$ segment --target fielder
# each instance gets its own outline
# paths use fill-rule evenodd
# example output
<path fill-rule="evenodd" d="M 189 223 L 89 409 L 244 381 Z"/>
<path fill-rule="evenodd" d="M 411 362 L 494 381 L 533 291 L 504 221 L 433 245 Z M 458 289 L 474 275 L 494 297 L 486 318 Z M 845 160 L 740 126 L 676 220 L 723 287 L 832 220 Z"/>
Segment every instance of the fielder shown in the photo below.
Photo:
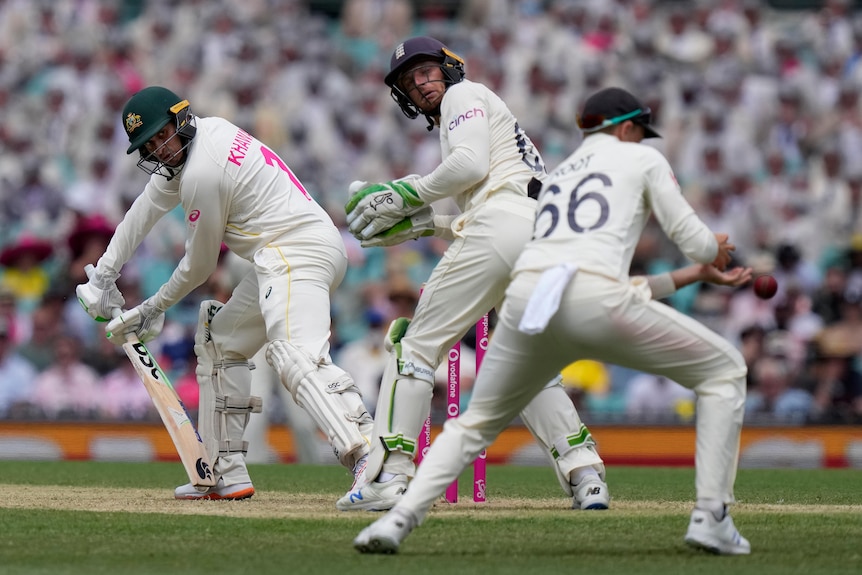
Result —
<path fill-rule="evenodd" d="M 685 538 L 686 543 L 722 554 L 750 554 L 750 543 L 739 534 L 726 508 L 732 501 L 744 407 L 746 367 L 742 356 L 731 344 L 695 320 L 651 299 L 673 291 L 674 282 L 628 278 L 632 255 L 651 212 L 666 233 L 690 259 L 724 270 L 734 248 L 725 235 L 711 232 L 684 199 L 668 162 L 657 150 L 637 143 L 657 134 L 650 124 L 650 110 L 629 93 L 618 88 L 607 88 L 587 98 L 579 124 L 586 136 L 582 145 L 551 174 L 540 196 L 534 236 L 516 262 L 495 333 L 474 387 L 469 407 L 460 417 L 448 420 L 400 502 L 386 515 L 359 533 L 353 544 L 361 552 L 394 553 L 444 490 L 544 387 L 547 380 L 573 360 L 594 359 L 668 377 L 694 390 L 697 394 L 696 501 Z M 736 270 L 730 280 L 737 281 L 747 272 Z"/>
<path fill-rule="evenodd" d="M 125 303 L 115 284 L 122 268 L 157 221 L 181 203 L 187 222 L 186 252 L 169 280 L 151 297 L 107 324 L 110 333 L 134 331 L 142 342 L 157 337 L 164 324 L 164 312 L 204 282 L 216 269 L 221 243 L 254 265 L 254 271 L 244 276 L 226 303 L 211 300 L 202 302 L 196 336 L 197 376 L 200 387 L 199 432 L 213 463 L 218 484 L 202 493 L 188 484 L 175 489 L 177 499 L 244 499 L 255 493 L 244 458 L 248 446 L 242 437 L 251 413 L 261 411 L 261 398 L 250 396 L 251 358 L 265 345 L 266 359 L 299 405 L 305 409 L 328 438 L 341 464 L 354 472 L 369 451 L 368 439 L 374 424 L 351 377 L 331 361 L 329 349 L 330 325 L 330 293 L 342 280 L 348 259 L 337 227 L 282 160 L 260 141 L 221 117 L 195 118 L 188 103 L 166 88 L 153 86 L 134 94 L 125 105 L 121 117 L 130 142 L 127 153 L 139 152 L 138 166 L 152 176 L 119 225 L 89 282 L 77 286 L 77 296 L 91 317 L 104 321 Z"/>
<path fill-rule="evenodd" d="M 350 491 L 335 503 L 339 510 L 387 510 L 398 502 L 415 470 L 416 443 L 431 405 L 435 371 L 450 349 L 484 314 L 501 303 L 515 260 L 532 234 L 537 204 L 534 198 L 547 174 L 542 158 L 504 102 L 485 86 L 465 79 L 464 61 L 436 39 L 416 36 L 396 46 L 385 82 L 402 111 L 412 120 L 424 114 L 430 130 L 439 127 L 443 161 L 432 173 L 383 184 L 354 183 L 352 197 L 346 208 L 349 228 L 366 246 L 394 244 L 431 233 L 453 240 L 424 287 L 411 322 L 403 317 L 393 322 L 384 342 L 391 357 L 383 375 L 377 405 L 372 444 L 367 466 Z M 603 462 L 595 448 L 595 443 L 558 378 L 548 377 L 542 391 L 519 413 L 522 420 L 543 447 L 574 509 L 608 509 L 609 499 Z M 462 213 L 458 217 L 435 215 L 429 204 L 445 197 L 454 197 Z"/>

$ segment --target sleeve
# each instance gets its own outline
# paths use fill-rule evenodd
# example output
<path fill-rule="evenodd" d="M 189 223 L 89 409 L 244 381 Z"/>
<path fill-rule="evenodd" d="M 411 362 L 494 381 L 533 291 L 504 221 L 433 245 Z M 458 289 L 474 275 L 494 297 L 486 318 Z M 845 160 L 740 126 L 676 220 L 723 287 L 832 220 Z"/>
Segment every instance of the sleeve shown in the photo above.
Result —
<path fill-rule="evenodd" d="M 422 200 L 427 204 L 443 198 L 460 194 L 485 178 L 490 170 L 490 140 L 489 105 L 477 92 L 464 84 L 456 84 L 448 89 L 441 103 L 441 117 L 444 124 L 440 126 L 440 130 L 446 130 L 449 144 L 449 153 L 435 170 L 420 179 L 416 185 L 417 192 Z M 461 118 L 468 118 L 459 122 L 452 121 L 454 125 L 445 124 L 447 118 Z"/>
<path fill-rule="evenodd" d="M 677 291 L 673 278 L 670 272 L 663 272 L 663 273 L 647 276 L 646 278 L 652 294 L 653 299 L 663 299 L 673 294 Z"/>
<path fill-rule="evenodd" d="M 153 175 L 141 195 L 137 197 L 117 227 L 105 252 L 97 264 L 96 269 L 100 274 L 113 280 L 119 277 L 121 269 L 129 260 L 155 223 L 179 204 L 178 187 L 166 181 L 160 182 L 163 177 Z"/>
<path fill-rule="evenodd" d="M 647 197 L 656 219 L 666 234 L 680 249 L 686 256 L 699 263 L 712 263 L 718 254 L 718 244 L 714 234 L 698 216 L 683 196 L 679 185 L 668 162 L 658 151 L 644 147 L 648 152 L 644 159 Z"/>
<path fill-rule="evenodd" d="M 211 169 L 207 174 L 201 173 L 200 177 L 185 177 L 184 196 L 189 199 L 187 215 L 188 236 L 185 246 L 185 253 L 169 279 L 154 296 L 154 303 L 160 310 L 165 310 L 177 303 L 197 287 L 205 282 L 216 269 L 227 222 L 227 215 L 230 197 L 219 184 L 224 171 L 220 169 Z"/>

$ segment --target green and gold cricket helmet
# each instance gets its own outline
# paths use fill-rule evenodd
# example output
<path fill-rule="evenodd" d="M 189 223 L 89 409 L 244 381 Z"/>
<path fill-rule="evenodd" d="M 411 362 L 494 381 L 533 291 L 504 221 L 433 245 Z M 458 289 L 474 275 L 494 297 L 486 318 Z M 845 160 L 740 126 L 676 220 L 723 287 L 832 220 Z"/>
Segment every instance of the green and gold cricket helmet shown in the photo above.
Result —
<path fill-rule="evenodd" d="M 183 124 L 187 121 L 189 106 L 189 102 L 181 98 L 169 89 L 159 86 L 151 86 L 141 90 L 133 95 L 124 106 L 122 113 L 123 126 L 130 142 L 126 154 L 130 154 L 140 149 L 163 128 L 171 121 L 177 121 L 178 132 L 182 133 Z"/>

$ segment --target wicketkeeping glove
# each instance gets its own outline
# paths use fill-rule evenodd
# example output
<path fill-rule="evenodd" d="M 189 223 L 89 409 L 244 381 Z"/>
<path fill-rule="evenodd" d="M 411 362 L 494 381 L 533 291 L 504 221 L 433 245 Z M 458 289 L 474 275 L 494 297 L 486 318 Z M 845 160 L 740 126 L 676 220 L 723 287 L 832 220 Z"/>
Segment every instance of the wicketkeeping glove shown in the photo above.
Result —
<path fill-rule="evenodd" d="M 87 313 L 97 321 L 104 322 L 110 321 L 113 310 L 122 308 L 126 301 L 115 284 L 115 279 L 98 273 L 92 265 L 88 265 L 86 269 L 89 280 L 87 284 L 79 284 L 76 288 L 76 293 L 78 300 Z"/>
<path fill-rule="evenodd" d="M 360 240 L 366 240 L 380 232 L 388 229 L 419 210 L 425 205 L 416 192 L 413 177 L 384 183 L 371 184 L 361 189 L 351 196 L 345 207 L 348 226 L 351 233 Z"/>
<path fill-rule="evenodd" d="M 422 208 L 411 216 L 403 219 L 390 228 L 379 233 L 368 239 L 361 240 L 360 245 L 365 248 L 384 246 L 391 246 L 422 237 L 434 235 L 435 230 L 434 221 L 435 212 L 430 205 Z"/>
<path fill-rule="evenodd" d="M 165 320 L 164 314 L 165 310 L 159 309 L 154 302 L 154 298 L 151 297 L 133 309 L 121 312 L 119 316 L 110 321 L 106 327 L 107 338 L 113 342 L 121 345 L 126 342 L 126 333 L 134 332 L 140 341 L 145 343 L 157 337 L 163 329 Z"/>

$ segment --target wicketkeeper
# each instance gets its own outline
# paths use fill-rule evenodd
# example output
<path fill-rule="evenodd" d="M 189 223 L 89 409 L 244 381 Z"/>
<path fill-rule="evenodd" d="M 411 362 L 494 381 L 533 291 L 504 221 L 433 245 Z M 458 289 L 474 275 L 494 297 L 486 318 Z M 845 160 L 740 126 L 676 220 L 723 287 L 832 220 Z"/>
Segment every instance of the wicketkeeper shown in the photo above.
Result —
<path fill-rule="evenodd" d="M 148 184 L 126 213 L 88 283 L 77 286 L 77 296 L 91 317 L 106 322 L 125 302 L 115 283 L 123 267 L 157 221 L 180 204 L 185 214 L 188 235 L 185 254 L 170 278 L 152 297 L 108 323 L 109 333 L 135 332 L 141 341 L 152 340 L 162 330 L 165 311 L 203 283 L 215 271 L 222 243 L 253 264 L 254 270 L 242 279 L 227 302 L 205 301 L 201 306 L 196 336 L 197 376 L 200 387 L 199 432 L 214 463 L 217 485 L 202 493 L 189 484 L 176 488 L 177 499 L 243 499 L 255 493 L 244 459 L 248 444 L 242 438 L 251 413 L 261 410 L 261 398 L 250 396 L 251 357 L 266 344 L 266 357 L 298 404 L 307 411 L 328 438 L 339 461 L 353 473 L 367 454 L 373 422 L 350 375 L 332 363 L 330 355 L 330 292 L 340 284 L 347 266 L 346 249 L 336 226 L 280 157 L 250 134 L 218 117 L 195 118 L 188 102 L 164 87 L 152 86 L 133 95 L 124 106 L 121 119 L 130 142 L 127 154 L 139 152 L 138 166 L 151 175 Z"/>

